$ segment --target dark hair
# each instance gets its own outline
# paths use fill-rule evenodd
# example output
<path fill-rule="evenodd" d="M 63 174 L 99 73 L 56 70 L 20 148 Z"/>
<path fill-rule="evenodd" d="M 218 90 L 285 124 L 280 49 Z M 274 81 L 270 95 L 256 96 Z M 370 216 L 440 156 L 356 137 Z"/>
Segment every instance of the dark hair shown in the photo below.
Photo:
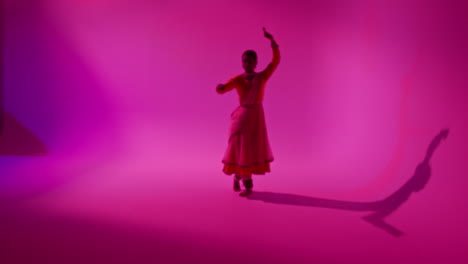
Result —
<path fill-rule="evenodd" d="M 251 57 L 252 57 L 256 60 L 254 61 L 257 61 L 257 53 L 253 50 L 247 50 L 243 53 L 242 57 L 246 56 Z"/>

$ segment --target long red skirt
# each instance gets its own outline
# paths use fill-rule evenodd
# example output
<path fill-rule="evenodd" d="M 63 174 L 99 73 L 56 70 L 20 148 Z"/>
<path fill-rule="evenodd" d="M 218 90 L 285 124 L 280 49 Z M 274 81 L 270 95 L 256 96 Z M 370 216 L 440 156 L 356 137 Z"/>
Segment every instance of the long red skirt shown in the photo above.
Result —
<path fill-rule="evenodd" d="M 274 160 L 268 139 L 263 107 L 261 104 L 255 104 L 253 105 L 243 105 L 235 109 L 231 116 L 231 121 L 230 134 L 227 148 L 223 160 L 224 165 L 223 172 L 228 175 L 236 174 L 245 177 L 254 174 L 264 174 L 270 171 L 270 162 Z"/>

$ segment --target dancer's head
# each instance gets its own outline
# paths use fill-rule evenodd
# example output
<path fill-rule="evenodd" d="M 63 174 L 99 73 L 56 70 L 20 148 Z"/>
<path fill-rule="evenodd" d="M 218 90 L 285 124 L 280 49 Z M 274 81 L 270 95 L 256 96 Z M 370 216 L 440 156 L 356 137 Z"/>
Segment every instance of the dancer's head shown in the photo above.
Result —
<path fill-rule="evenodd" d="M 242 62 L 245 72 L 250 73 L 254 72 L 255 69 L 257 64 L 257 54 L 255 51 L 251 50 L 248 50 L 244 52 L 242 56 Z"/>

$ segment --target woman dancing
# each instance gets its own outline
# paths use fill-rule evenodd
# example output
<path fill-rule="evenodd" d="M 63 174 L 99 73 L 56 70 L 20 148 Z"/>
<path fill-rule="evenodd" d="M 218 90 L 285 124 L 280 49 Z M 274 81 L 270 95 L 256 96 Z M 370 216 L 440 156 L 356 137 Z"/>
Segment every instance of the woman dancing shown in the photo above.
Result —
<path fill-rule="evenodd" d="M 242 56 L 242 65 L 245 72 L 230 79 L 227 83 L 218 85 L 216 90 L 220 95 L 236 88 L 239 98 L 240 105 L 235 109 L 231 115 L 231 124 L 228 145 L 223 160 L 224 165 L 223 172 L 228 175 L 235 175 L 234 180 L 234 191 L 241 192 L 240 179 L 244 183 L 245 190 L 240 193 L 241 197 L 251 195 L 253 186 L 252 174 L 264 174 L 270 171 L 270 164 L 273 160 L 273 157 L 268 138 L 262 103 L 264 95 L 265 84 L 277 67 L 280 61 L 279 47 L 272 35 L 263 28 L 264 36 L 271 41 L 271 45 L 273 52 L 273 58 L 265 70 L 258 72 L 255 71 L 257 63 L 257 55 L 255 51 L 251 50 L 245 51 Z"/>

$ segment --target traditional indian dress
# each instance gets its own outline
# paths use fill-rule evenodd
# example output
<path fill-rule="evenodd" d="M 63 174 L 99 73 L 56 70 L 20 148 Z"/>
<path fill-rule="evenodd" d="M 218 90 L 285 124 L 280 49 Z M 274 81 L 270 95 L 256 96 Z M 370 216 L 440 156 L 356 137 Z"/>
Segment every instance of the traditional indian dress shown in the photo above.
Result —
<path fill-rule="evenodd" d="M 264 96 L 265 84 L 279 64 L 280 58 L 279 49 L 277 45 L 272 45 L 273 51 L 273 58 L 265 70 L 254 74 L 253 79 L 248 80 L 243 73 L 230 79 L 225 85 L 225 89 L 218 93 L 224 93 L 231 90 L 236 89 L 239 96 L 240 105 L 232 112 L 230 125 L 228 145 L 222 162 L 224 163 L 223 172 L 228 175 L 236 174 L 243 178 L 249 177 L 253 174 L 264 174 L 270 171 L 270 164 L 274 158 L 269 143 L 262 102 Z"/>

